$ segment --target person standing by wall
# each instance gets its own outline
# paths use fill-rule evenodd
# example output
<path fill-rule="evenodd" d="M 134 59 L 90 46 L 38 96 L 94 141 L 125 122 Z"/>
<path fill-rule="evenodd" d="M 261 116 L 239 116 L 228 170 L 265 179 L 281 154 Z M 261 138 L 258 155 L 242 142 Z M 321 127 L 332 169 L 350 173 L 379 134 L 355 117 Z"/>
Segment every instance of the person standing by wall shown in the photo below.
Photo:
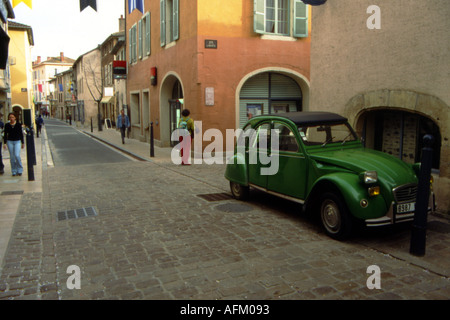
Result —
<path fill-rule="evenodd" d="M 127 129 L 128 128 L 130 127 L 130 123 L 129 118 L 127 115 L 124 115 L 124 111 L 123 108 L 120 112 L 120 114 L 118 117 L 117 124 L 117 128 L 120 128 L 122 141 L 123 145 L 125 142 L 125 133 Z"/>
<path fill-rule="evenodd" d="M 4 167 L 2 155 L 2 148 L 1 150 L 2 144 L 4 126 L 3 119 L 3 115 L 4 114 L 0 113 L 0 131 L 2 138 L 1 140 L 0 138 L 0 174 L 4 174 Z"/>
<path fill-rule="evenodd" d="M 5 123 L 4 130 L 4 142 L 5 144 L 4 149 L 8 148 L 10 155 L 10 159 L 12 174 L 14 176 L 18 175 L 21 176 L 23 172 L 23 168 L 21 159 L 20 155 L 21 149 L 24 149 L 24 140 L 22 124 L 16 121 L 15 113 L 11 113 L 8 115 L 9 123 Z"/>
<path fill-rule="evenodd" d="M 190 153 L 192 141 L 194 137 L 194 120 L 190 116 L 190 112 L 188 109 L 184 109 L 181 113 L 181 116 L 178 124 L 178 128 L 183 130 L 184 134 L 180 135 L 181 154 L 180 155 L 182 159 L 181 165 L 189 165 L 190 163 L 189 158 L 190 160 Z"/>

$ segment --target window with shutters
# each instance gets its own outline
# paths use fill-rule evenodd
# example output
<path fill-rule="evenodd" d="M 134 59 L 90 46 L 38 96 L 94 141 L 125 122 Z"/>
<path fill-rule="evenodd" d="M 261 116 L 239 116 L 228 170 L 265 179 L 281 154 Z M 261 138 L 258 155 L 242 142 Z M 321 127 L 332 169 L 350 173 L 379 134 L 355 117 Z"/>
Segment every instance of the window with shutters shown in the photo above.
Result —
<path fill-rule="evenodd" d="M 179 0 L 160 0 L 160 36 L 161 46 L 165 46 L 179 39 Z"/>
<path fill-rule="evenodd" d="M 141 59 L 145 57 L 150 55 L 151 51 L 151 25 L 150 14 L 148 11 L 144 16 L 138 23 L 139 45 L 138 44 L 139 52 L 139 59 Z"/>
<path fill-rule="evenodd" d="M 254 0 L 254 32 L 262 34 L 297 37 L 297 38 L 308 37 L 308 10 L 307 5 L 300 0 Z"/>

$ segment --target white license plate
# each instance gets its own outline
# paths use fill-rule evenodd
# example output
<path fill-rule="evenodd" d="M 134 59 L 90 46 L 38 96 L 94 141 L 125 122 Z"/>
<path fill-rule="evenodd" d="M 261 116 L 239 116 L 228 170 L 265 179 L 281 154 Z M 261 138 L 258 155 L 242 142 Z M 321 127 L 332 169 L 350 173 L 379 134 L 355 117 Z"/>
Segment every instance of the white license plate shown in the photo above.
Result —
<path fill-rule="evenodd" d="M 409 203 L 399 204 L 397 206 L 397 213 L 402 213 L 411 212 L 415 211 L 415 202 L 411 202 L 413 203 Z"/>

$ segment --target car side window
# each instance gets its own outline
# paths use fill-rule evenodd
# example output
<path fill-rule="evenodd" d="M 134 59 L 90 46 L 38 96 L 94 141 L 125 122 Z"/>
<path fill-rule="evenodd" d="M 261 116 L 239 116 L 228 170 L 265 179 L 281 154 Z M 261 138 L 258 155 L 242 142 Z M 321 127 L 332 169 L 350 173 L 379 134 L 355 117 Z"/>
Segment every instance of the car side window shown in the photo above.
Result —
<path fill-rule="evenodd" d="M 271 134 L 270 127 L 270 123 L 264 123 L 257 128 L 257 138 L 251 145 L 256 148 L 257 147 L 261 150 L 266 150 L 271 147 L 270 146 L 270 132 Z"/>
<path fill-rule="evenodd" d="M 284 124 L 275 122 L 274 125 L 274 129 L 277 130 L 279 137 L 279 150 L 281 151 L 294 152 L 298 152 L 299 148 L 299 146 L 296 138 L 293 131 L 288 127 Z"/>

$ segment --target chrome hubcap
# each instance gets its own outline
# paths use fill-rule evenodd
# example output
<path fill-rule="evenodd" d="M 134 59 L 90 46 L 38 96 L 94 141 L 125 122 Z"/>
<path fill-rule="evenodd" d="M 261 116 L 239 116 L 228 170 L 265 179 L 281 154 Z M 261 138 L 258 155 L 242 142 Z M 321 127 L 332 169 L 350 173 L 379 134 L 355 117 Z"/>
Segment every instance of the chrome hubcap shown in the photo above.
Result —
<path fill-rule="evenodd" d="M 326 228 L 331 232 L 336 232 L 339 230 L 341 222 L 339 209 L 336 203 L 330 200 L 326 200 L 322 205 L 321 215 L 322 219 L 323 222 Z"/>

